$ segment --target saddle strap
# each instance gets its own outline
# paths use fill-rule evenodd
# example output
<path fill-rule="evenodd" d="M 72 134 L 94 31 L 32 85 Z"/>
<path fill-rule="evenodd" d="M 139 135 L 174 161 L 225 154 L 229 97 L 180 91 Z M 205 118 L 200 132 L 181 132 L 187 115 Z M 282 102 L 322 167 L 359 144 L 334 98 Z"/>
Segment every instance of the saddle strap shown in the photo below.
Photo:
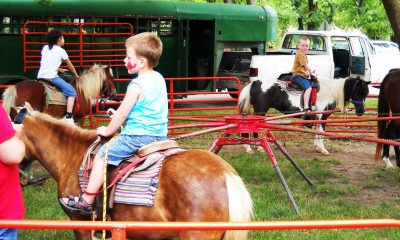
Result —
<path fill-rule="evenodd" d="M 97 137 L 95 141 L 90 145 L 85 154 L 83 158 L 83 165 L 85 170 L 84 171 L 84 175 L 88 176 L 88 172 L 90 169 L 89 162 L 90 164 L 91 157 L 90 157 L 93 150 L 94 149 L 101 143 L 101 138 L 99 137 Z"/>
<path fill-rule="evenodd" d="M 131 163 L 120 171 L 118 174 L 109 185 L 108 187 L 107 185 L 107 189 L 110 188 L 115 185 L 118 181 L 123 176 L 130 170 L 140 163 L 144 161 L 147 157 L 147 156 L 143 157 L 139 157 L 136 159 Z"/>

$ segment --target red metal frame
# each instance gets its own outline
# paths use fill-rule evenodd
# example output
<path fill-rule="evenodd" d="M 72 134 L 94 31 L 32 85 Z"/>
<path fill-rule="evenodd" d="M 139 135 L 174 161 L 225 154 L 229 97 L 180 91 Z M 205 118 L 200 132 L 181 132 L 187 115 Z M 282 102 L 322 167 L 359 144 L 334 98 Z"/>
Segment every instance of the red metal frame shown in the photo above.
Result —
<path fill-rule="evenodd" d="M 240 80 L 238 78 L 230 76 L 221 76 L 217 77 L 191 77 L 169 78 L 165 78 L 166 81 L 169 81 L 169 87 L 170 87 L 168 95 L 169 97 L 169 125 L 171 126 L 175 125 L 175 121 L 180 119 L 175 119 L 175 115 L 179 112 L 206 111 L 210 111 L 231 110 L 234 112 L 239 113 L 239 109 L 237 103 L 237 99 L 227 96 L 227 98 L 221 99 L 213 99 L 213 98 L 202 100 L 178 99 L 177 100 L 177 96 L 206 95 L 213 95 L 215 96 L 220 95 L 235 94 L 239 95 L 241 88 Z M 237 82 L 236 83 L 239 89 L 235 91 L 223 92 L 205 91 L 175 92 L 174 85 L 177 81 L 206 81 L 214 81 L 225 80 Z M 94 121 L 96 126 L 103 122 L 108 122 L 109 120 L 108 116 L 105 115 L 105 110 L 101 110 L 101 106 L 106 106 L 106 108 L 120 104 L 118 103 L 108 102 L 106 103 L 101 103 L 97 99 L 96 104 L 95 116 L 91 115 L 90 117 L 91 119 L 96 118 Z M 215 103 L 218 102 L 231 102 L 236 104 L 234 106 L 226 107 L 194 107 L 189 105 L 192 103 Z M 124 79 L 115 79 L 114 82 L 127 82 L 133 79 L 122 78 Z M 184 133 L 180 131 L 176 132 L 171 128 L 170 134 L 179 134 Z M 185 118 L 192 116 L 197 120 L 198 120 L 200 116 L 194 116 L 186 113 Z M 178 104 L 187 104 L 187 107 L 183 107 L 177 108 L 176 105 Z M 123 96 L 126 94 L 118 94 L 118 96 Z M 219 117 L 223 117 L 225 115 L 219 115 Z M 216 117 L 216 114 L 213 114 L 213 117 Z"/>
<path fill-rule="evenodd" d="M 107 222 L 95 221 L 65 221 L 43 220 L 0 220 L 0 228 L 32 229 L 37 230 L 41 229 L 72 230 L 78 229 L 85 230 L 108 230 L 112 231 L 112 240 L 126 240 L 126 231 L 185 231 L 196 230 L 200 231 L 219 230 L 279 230 L 283 231 L 288 230 L 301 230 L 324 229 L 355 229 L 378 228 L 400 228 L 400 220 L 396 219 L 354 219 L 350 220 L 324 220 L 302 221 L 268 221 L 246 222 L 136 222 L 114 221 Z"/>

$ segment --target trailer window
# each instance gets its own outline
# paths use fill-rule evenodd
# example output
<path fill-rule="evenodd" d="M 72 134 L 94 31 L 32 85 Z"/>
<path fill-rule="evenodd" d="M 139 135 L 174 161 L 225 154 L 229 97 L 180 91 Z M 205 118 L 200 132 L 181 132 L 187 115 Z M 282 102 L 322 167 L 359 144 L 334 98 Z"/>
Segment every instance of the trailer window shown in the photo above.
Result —
<path fill-rule="evenodd" d="M 174 36 L 173 21 L 171 20 L 152 20 L 150 24 L 152 29 L 152 32 L 154 32 L 158 33 L 159 36 L 167 37 L 172 36 Z"/>
<path fill-rule="evenodd" d="M 6 16 L 8 17 L 0 17 L 0 33 L 3 34 L 19 34 L 21 33 L 21 29 L 23 25 L 22 20 L 24 20 L 20 17 Z"/>

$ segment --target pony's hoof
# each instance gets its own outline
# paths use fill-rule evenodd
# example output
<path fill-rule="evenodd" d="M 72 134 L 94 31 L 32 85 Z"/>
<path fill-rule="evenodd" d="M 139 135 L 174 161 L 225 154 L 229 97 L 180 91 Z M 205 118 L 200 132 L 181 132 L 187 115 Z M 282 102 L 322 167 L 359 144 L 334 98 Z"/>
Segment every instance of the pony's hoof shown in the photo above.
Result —
<path fill-rule="evenodd" d="M 247 148 L 246 153 L 250 155 L 254 154 L 254 151 L 252 149 L 248 149 Z"/>
<path fill-rule="evenodd" d="M 254 154 L 254 152 L 251 147 L 250 145 L 246 144 L 244 145 L 245 151 L 246 153 L 250 155 L 253 154 Z"/>
<path fill-rule="evenodd" d="M 382 159 L 386 166 L 385 169 L 389 169 L 394 168 L 394 167 L 389 158 L 387 157 L 385 157 Z"/>
<path fill-rule="evenodd" d="M 385 169 L 393 169 L 395 167 L 392 165 L 386 165 Z"/>
<path fill-rule="evenodd" d="M 257 149 L 258 152 L 263 153 L 265 152 L 264 148 L 260 146 L 258 146 Z"/>
<path fill-rule="evenodd" d="M 325 148 L 322 152 L 321 150 L 321 154 L 325 156 L 329 156 L 330 155 L 330 151 L 329 153 Z"/>
<path fill-rule="evenodd" d="M 323 154 L 321 155 L 327 156 L 331 154 L 324 148 L 316 148 L 316 150 L 317 152 Z"/>

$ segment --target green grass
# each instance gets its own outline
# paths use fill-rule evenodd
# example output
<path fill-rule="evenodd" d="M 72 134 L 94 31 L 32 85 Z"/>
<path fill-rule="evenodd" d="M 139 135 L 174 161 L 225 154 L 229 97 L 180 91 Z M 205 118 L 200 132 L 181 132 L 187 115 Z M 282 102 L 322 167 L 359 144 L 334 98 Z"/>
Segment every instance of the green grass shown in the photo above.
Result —
<path fill-rule="evenodd" d="M 400 203 L 399 196 L 393 196 L 393 200 L 376 204 L 370 204 L 356 201 L 362 198 L 362 189 L 375 189 L 381 186 L 375 183 L 377 179 L 399 185 L 400 181 L 400 174 L 399 170 L 389 171 L 383 170 L 377 167 L 360 186 L 352 184 L 342 179 L 330 169 L 334 167 L 340 165 L 343 159 L 328 159 L 317 158 L 309 159 L 305 156 L 295 160 L 315 185 L 310 187 L 288 161 L 279 154 L 276 156 L 283 174 L 301 211 L 300 215 L 296 214 L 293 209 L 275 171 L 266 155 L 258 152 L 253 155 L 239 154 L 235 151 L 227 151 L 223 148 L 219 155 L 228 161 L 238 172 L 244 180 L 250 191 L 254 202 L 256 221 L 328 220 L 339 219 L 356 219 L 389 218 L 400 219 Z M 371 239 L 400 239 L 400 229 L 385 229 L 320 230 L 267 231 L 251 231 L 251 240 L 281 239 L 295 239 L 299 240 L 322 239 L 357 239 L 362 240 Z M 35 219 L 66 220 L 66 216 L 58 205 L 56 194 L 56 185 L 54 180 L 49 180 L 43 187 L 29 186 L 23 189 L 27 211 L 26 219 Z M 20 230 L 20 239 L 74 239 L 72 231 L 28 230 Z M 197 147 L 207 149 L 210 143 L 210 138 L 197 138 L 193 140 L 186 139 L 180 140 L 180 144 L 185 147 Z"/>
<path fill-rule="evenodd" d="M 367 108 L 370 107 L 377 107 L 378 105 L 378 98 L 367 98 L 365 104 L 365 105 Z"/>

